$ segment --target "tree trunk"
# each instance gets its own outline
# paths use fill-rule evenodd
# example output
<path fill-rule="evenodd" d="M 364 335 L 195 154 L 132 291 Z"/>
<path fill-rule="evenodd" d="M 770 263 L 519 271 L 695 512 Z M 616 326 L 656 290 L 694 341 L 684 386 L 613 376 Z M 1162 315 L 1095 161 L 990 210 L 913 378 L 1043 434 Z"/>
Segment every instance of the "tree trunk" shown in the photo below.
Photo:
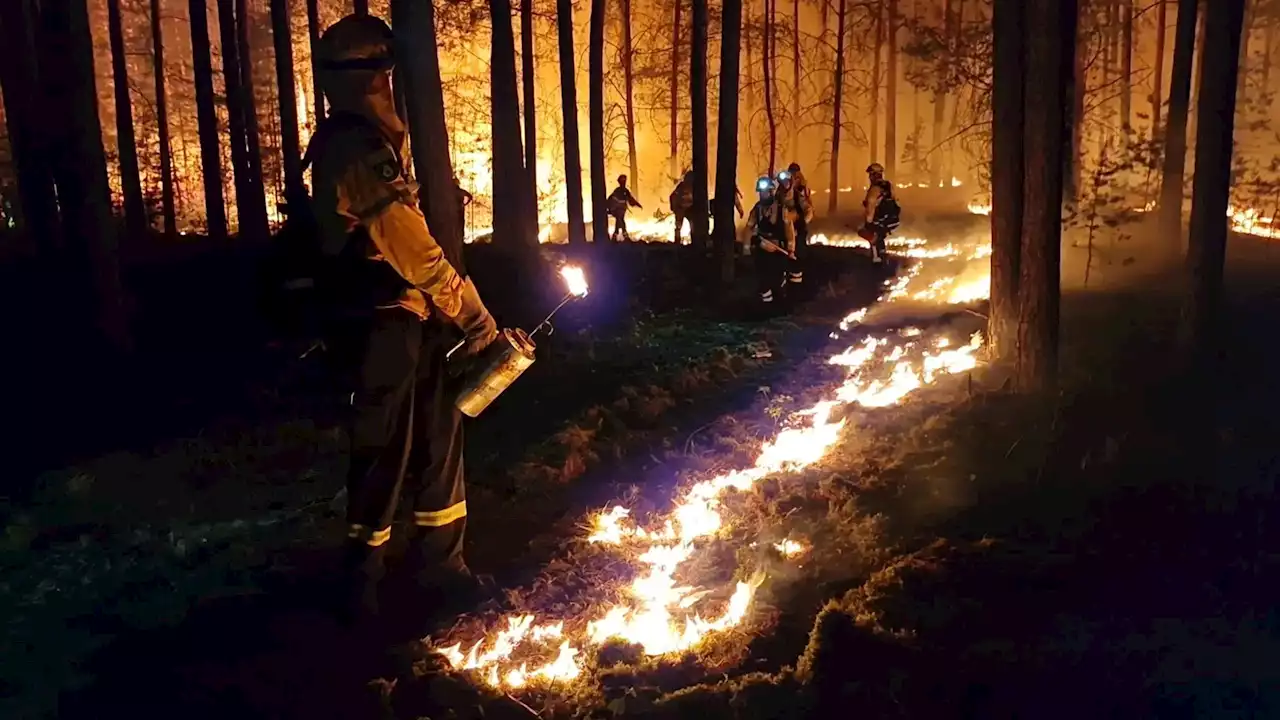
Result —
<path fill-rule="evenodd" d="M 1122 19 L 1121 74 L 1122 78 L 1121 99 L 1121 128 L 1126 137 L 1131 130 L 1132 124 L 1132 66 L 1134 46 L 1133 0 L 1123 0 Z"/>
<path fill-rule="evenodd" d="M 1195 59 L 1192 75 L 1192 84 L 1189 108 L 1198 107 L 1199 97 L 1201 90 L 1198 79 L 1202 76 L 1205 45 L 1205 29 L 1203 20 L 1205 7 L 1203 0 L 1198 3 L 1198 15 L 1199 23 L 1195 48 L 1193 52 Z M 1196 124 L 1198 120 L 1198 113 L 1189 111 L 1187 136 L 1194 139 L 1197 135 L 1196 130 Z"/>
<path fill-rule="evenodd" d="M 1214 361 L 1219 352 L 1223 279 L 1227 226 L 1223 219 L 1229 202 L 1238 65 L 1245 4 L 1244 0 L 1215 0 L 1208 4 L 1204 17 L 1204 59 L 1200 80 L 1202 91 L 1197 111 L 1199 118 L 1187 261 L 1190 289 L 1183 315 L 1183 339 L 1201 384 L 1209 384 L 1216 376 Z"/>
<path fill-rule="evenodd" d="M 0 3 L 0 69 L 0 86 L 3 92 L 3 106 L 12 160 L 16 171 L 22 229 L 41 252 L 53 254 L 62 244 L 57 199 L 52 169 L 47 160 L 57 151 L 55 139 L 50 136 L 50 125 L 47 121 L 53 117 L 45 95 L 37 89 L 43 86 L 37 65 L 36 12 L 31 0 L 11 0 Z"/>
<path fill-rule="evenodd" d="M 318 0 L 306 0 L 307 9 L 310 56 L 310 61 L 312 72 L 312 92 L 314 103 L 314 127 L 318 127 L 325 116 L 325 102 L 319 79 L 320 75 L 318 54 L 319 50 L 320 26 Z M 193 3 L 197 0 L 189 0 Z"/>
<path fill-rule="evenodd" d="M 1065 62 L 1076 38 L 1064 35 L 1065 15 L 1076 12 L 1075 0 L 1029 0 L 1024 4 L 1027 41 L 1024 93 L 1024 199 L 1022 233 L 1022 249 L 1019 262 L 1019 316 L 1016 382 L 1022 392 L 1049 391 L 1056 385 L 1058 344 L 1063 165 L 1062 159 L 1065 112 Z"/>
<path fill-rule="evenodd" d="M 993 358 L 1001 362 L 1012 362 L 1017 358 L 1018 292 L 1023 206 L 1024 156 L 1024 46 L 1025 40 L 1023 0 L 995 0 L 993 10 L 994 69 L 992 102 L 991 237 L 990 305 L 988 331 Z"/>
<path fill-rule="evenodd" d="M 557 0 L 557 27 L 559 50 L 562 112 L 563 116 L 565 149 L 564 154 L 564 163 L 566 187 L 566 204 L 568 219 L 568 239 L 570 243 L 583 243 L 586 238 L 582 207 L 582 186 L 577 104 L 576 98 L 575 49 L 573 31 L 572 0 Z"/>
<path fill-rule="evenodd" d="M 592 207 L 592 238 L 594 242 L 603 243 L 609 241 L 608 216 L 606 209 L 606 200 L 608 193 L 605 177 L 604 137 L 605 133 L 604 108 L 604 80 L 605 0 L 591 0 L 589 28 L 589 155 Z"/>
<path fill-rule="evenodd" d="M 247 210 L 252 192 L 248 180 L 244 114 L 242 103 L 241 81 L 233 4 L 233 0 L 216 0 L 220 38 L 220 50 L 223 68 L 224 93 L 233 178 L 235 191 L 237 227 L 238 234 L 245 237 L 248 215 Z"/>
<path fill-rule="evenodd" d="M 834 214 L 838 209 L 839 187 L 839 157 L 842 121 L 843 84 L 845 61 L 845 45 L 847 13 L 847 0 L 838 0 L 836 28 L 836 48 L 832 128 L 831 143 L 831 170 L 829 192 L 828 212 Z"/>
<path fill-rule="evenodd" d="M 297 104 L 293 71 L 293 60 L 291 34 L 291 14 L 288 0 L 271 0 L 270 6 L 278 95 L 282 155 L 286 189 L 298 188 L 302 181 L 300 165 L 300 145 L 298 127 Z"/>
<path fill-rule="evenodd" d="M 624 76 L 625 107 L 630 181 L 630 188 L 637 196 L 640 192 L 638 155 L 637 149 L 634 98 L 634 52 L 632 36 L 631 0 L 621 0 L 622 50 L 622 61 Z"/>
<path fill-rule="evenodd" d="M 888 64 L 886 84 L 886 110 L 885 149 L 883 161 L 888 177 L 892 178 L 896 176 L 897 139 L 898 49 L 899 11 L 899 0 L 888 0 L 887 12 L 888 52 Z"/>
<path fill-rule="evenodd" d="M 353 5 L 353 14 L 365 16 L 369 15 L 369 4 L 368 0 L 354 0 Z"/>
<path fill-rule="evenodd" d="M 153 70 L 155 89 L 161 180 L 161 206 L 164 236 L 169 239 L 177 235 L 173 174 L 172 150 L 168 117 L 165 76 L 164 47 L 162 25 L 161 0 L 151 0 L 150 8 L 153 49 Z"/>
<path fill-rule="evenodd" d="M 791 121 L 792 126 L 796 128 L 800 126 L 799 114 L 801 110 L 801 83 L 802 67 L 800 21 L 800 0 L 793 0 L 793 75 Z M 799 138 L 801 133 L 797 130 L 790 133 L 790 154 L 792 163 L 798 161 L 799 153 Z"/>
<path fill-rule="evenodd" d="M 395 33 L 395 53 L 405 88 L 404 97 L 416 177 L 421 186 L 420 201 L 430 232 L 440 246 L 446 258 L 459 274 L 466 276 L 463 242 L 464 229 L 456 211 L 457 201 L 446 120 L 435 27 L 434 0 L 391 0 L 392 25 L 404 31 Z"/>
<path fill-rule="evenodd" d="M 1167 26 L 1167 0 L 1157 0 L 1156 37 L 1156 53 L 1153 77 L 1151 102 L 1152 126 L 1152 138 L 1157 141 L 1162 137 L 1163 92 L 1164 62 L 1166 44 Z"/>
<path fill-rule="evenodd" d="M 1179 0 L 1170 88 L 1169 109 L 1166 126 L 1165 143 L 1159 203 L 1159 233 L 1172 253 L 1181 248 L 1181 215 L 1187 142 L 1189 99 L 1193 56 L 1196 33 L 1197 0 Z"/>
<path fill-rule="evenodd" d="M 722 34 L 720 52 L 720 90 L 718 100 L 718 120 L 714 222 L 715 244 L 719 254 L 720 281 L 725 284 L 733 282 L 735 266 L 736 232 L 734 200 L 737 191 L 738 121 L 740 42 L 742 19 L 742 0 L 722 0 Z M 705 0 L 695 0 L 705 11 Z"/>
<path fill-rule="evenodd" d="M 707 0 L 692 0 L 692 46 L 690 80 L 692 127 L 693 210 L 691 220 L 691 244 L 695 247 L 707 248 L 710 242 L 708 222 L 709 200 L 708 194 L 709 178 L 707 96 L 708 72 L 707 62 L 708 34 L 708 15 Z"/>
<path fill-rule="evenodd" d="M 535 52 L 533 26 L 534 22 L 533 0 L 521 0 L 521 77 L 523 88 L 523 106 L 525 169 L 528 176 L 526 196 L 527 212 L 536 231 L 540 221 L 538 204 L 537 163 L 536 82 Z"/>
<path fill-rule="evenodd" d="M 679 180 L 680 172 L 678 165 L 678 152 L 679 130 L 678 119 L 679 97 L 680 37 L 681 0 L 673 0 L 673 13 L 672 38 L 669 83 L 670 87 L 670 133 L 669 156 L 669 174 L 674 182 Z"/>
<path fill-rule="evenodd" d="M 117 151 L 123 199 L 124 226 L 130 241 L 138 242 L 146 232 L 147 219 L 144 206 L 129 87 L 126 50 L 124 41 L 119 0 L 108 0 L 107 5 L 112 64 L 117 136 Z"/>
<path fill-rule="evenodd" d="M 776 74 L 774 64 L 776 23 L 775 22 L 776 0 L 764 0 L 765 7 L 762 36 L 762 46 L 763 72 L 766 116 L 769 134 L 769 152 L 768 167 L 770 176 L 776 175 L 777 135 L 777 125 L 775 113 L 774 94 L 776 83 Z"/>
<path fill-rule="evenodd" d="M 1237 98 L 1243 98 L 1247 103 L 1248 99 L 1248 85 L 1247 81 L 1249 49 L 1252 31 L 1253 18 L 1252 5 L 1246 0 L 1239 45 L 1239 54 L 1237 74 Z"/>
<path fill-rule="evenodd" d="M 869 90 L 871 95 L 870 102 L 870 132 L 868 152 L 869 156 L 868 164 L 878 162 L 877 155 L 879 151 L 879 105 L 881 69 L 881 58 L 883 50 L 883 4 L 878 0 L 873 7 L 874 16 L 873 23 L 874 38 L 873 43 L 873 64 Z"/>
<path fill-rule="evenodd" d="M 934 93 L 933 141 L 934 147 L 932 151 L 935 155 L 930 165 L 931 171 L 930 183 L 932 187 L 942 187 L 942 162 L 944 135 L 944 124 L 946 108 L 946 93 L 940 86 Z M 944 0 L 943 18 L 944 24 L 944 36 L 949 44 L 952 37 L 951 27 L 952 17 L 951 0 Z M 951 61 L 951 54 L 950 49 L 943 49 L 943 62 L 949 65 Z"/>
<path fill-rule="evenodd" d="M 206 6 L 204 0 L 189 0 L 189 8 L 193 54 L 193 72 L 202 168 L 202 178 L 205 199 L 207 232 L 210 238 L 216 241 L 226 240 L 228 230 L 222 183 L 223 177 L 218 123 L 214 103 L 209 35 Z"/>
<path fill-rule="evenodd" d="M 493 237 L 495 243 L 516 249 L 531 249 L 537 245 L 537 227 L 531 224 L 525 205 L 528 199 L 527 175 L 521 138 L 521 119 L 516 71 L 515 42 L 509 0 L 490 0 L 491 36 L 490 74 L 491 78 L 491 140 L 493 171 Z"/>
<path fill-rule="evenodd" d="M 1264 48 L 1259 81 L 1262 95 L 1264 111 L 1269 114 L 1272 103 L 1270 79 L 1272 55 L 1273 47 L 1275 43 L 1275 33 L 1276 23 L 1274 19 L 1269 19 L 1264 28 Z"/>
<path fill-rule="evenodd" d="M 1078 14 L 1068 18 L 1069 25 L 1067 36 L 1073 38 L 1070 80 L 1067 91 L 1071 100 L 1067 123 L 1069 130 L 1069 152 L 1065 159 L 1064 200 L 1073 210 L 1078 202 L 1082 178 L 1082 166 L 1084 151 L 1084 120 L 1085 96 L 1087 88 L 1087 56 L 1080 46 L 1079 19 Z"/>
<path fill-rule="evenodd" d="M 239 86 L 245 133 L 247 187 L 249 191 L 248 208 L 241 200 L 241 230 L 248 238 L 265 239 L 269 236 L 269 226 L 264 185 L 253 72 L 254 65 L 250 40 L 250 30 L 253 21 L 248 12 L 248 0 L 236 0 L 235 9 L 238 61 L 241 77 Z"/>
<path fill-rule="evenodd" d="M 124 303 L 117 238 L 111 215 L 110 191 L 98 109 L 92 37 L 86 0 L 51 0 L 41 3 L 40 81 L 51 102 L 47 122 L 57 128 L 53 154 L 44 160 L 52 162 L 63 223 L 69 243 L 75 243 L 64 283 L 69 289 L 92 288 L 93 298 L 85 298 L 83 308 L 96 313 L 96 329 L 103 340 L 116 352 L 127 353 L 131 348 Z"/>

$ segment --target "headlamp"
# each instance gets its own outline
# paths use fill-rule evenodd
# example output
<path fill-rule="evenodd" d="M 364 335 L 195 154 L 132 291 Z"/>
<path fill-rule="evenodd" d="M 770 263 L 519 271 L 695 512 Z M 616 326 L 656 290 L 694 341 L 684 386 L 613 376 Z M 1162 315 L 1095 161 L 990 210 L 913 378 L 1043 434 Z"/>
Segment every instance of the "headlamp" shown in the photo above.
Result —
<path fill-rule="evenodd" d="M 783 171 L 778 174 L 777 178 L 779 182 L 783 182 L 787 181 L 791 179 L 791 172 Z"/>
<path fill-rule="evenodd" d="M 756 185 L 757 192 L 764 192 L 770 189 L 771 184 L 769 180 L 765 179 L 759 179 Z"/>

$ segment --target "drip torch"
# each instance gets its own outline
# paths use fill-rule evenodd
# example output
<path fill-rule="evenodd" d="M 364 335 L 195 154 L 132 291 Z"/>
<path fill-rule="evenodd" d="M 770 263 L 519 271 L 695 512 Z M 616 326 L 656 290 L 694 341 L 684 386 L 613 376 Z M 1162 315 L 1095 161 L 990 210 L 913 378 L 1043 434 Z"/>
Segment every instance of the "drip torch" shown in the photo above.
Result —
<path fill-rule="evenodd" d="M 493 343 L 477 356 L 475 363 L 464 379 L 464 383 L 454 405 L 465 415 L 475 418 L 486 408 L 534 362 L 536 346 L 532 339 L 543 329 L 551 326 L 551 320 L 557 312 L 572 300 L 584 297 L 589 293 L 583 269 L 573 266 L 564 266 L 560 272 L 566 283 L 568 290 L 557 306 L 529 334 L 520 328 L 504 329 Z M 453 347 L 447 354 L 449 358 L 465 344 L 465 339 Z"/>

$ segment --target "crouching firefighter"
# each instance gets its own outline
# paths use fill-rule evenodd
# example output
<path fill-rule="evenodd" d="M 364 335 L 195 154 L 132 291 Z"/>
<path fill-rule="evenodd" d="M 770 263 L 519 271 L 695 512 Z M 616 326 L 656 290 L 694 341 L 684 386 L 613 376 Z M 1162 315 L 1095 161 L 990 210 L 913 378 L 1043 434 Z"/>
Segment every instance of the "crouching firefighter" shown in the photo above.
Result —
<path fill-rule="evenodd" d="M 883 262 L 886 251 L 886 240 L 888 235 L 900 225 L 901 210 L 893 194 L 893 184 L 884 178 L 884 167 L 877 162 L 867 167 L 869 186 L 863 202 L 865 223 L 858 233 L 871 244 L 873 262 L 879 264 Z"/>
<path fill-rule="evenodd" d="M 756 188 L 759 199 L 748 215 L 747 226 L 750 235 L 759 299 L 767 307 L 774 307 L 785 282 L 785 272 L 791 255 L 786 248 L 788 233 L 784 207 L 776 194 L 774 180 L 766 175 L 757 179 Z"/>
<path fill-rule="evenodd" d="M 314 209 L 325 254 L 342 259 L 332 281 L 344 307 L 344 329 L 338 341 L 350 356 L 350 464 L 347 485 L 348 540 L 345 565 L 348 592 L 341 607 L 349 620 L 378 613 L 377 587 L 384 574 L 385 555 L 401 492 L 411 491 L 416 536 L 407 551 L 406 562 L 419 586 L 432 598 L 453 599 L 477 588 L 461 554 L 467 513 L 463 481 L 463 427 L 451 393 L 446 391 L 446 355 L 461 330 L 464 355 L 475 355 L 494 340 L 498 330 L 471 280 L 461 277 L 430 233 L 418 204 L 418 186 L 405 167 L 406 127 L 396 113 L 391 84 L 392 32 L 384 22 L 374 17 L 350 15 L 331 26 L 322 37 L 319 50 L 321 85 L 333 111 L 322 123 L 306 154 L 314 163 Z"/>

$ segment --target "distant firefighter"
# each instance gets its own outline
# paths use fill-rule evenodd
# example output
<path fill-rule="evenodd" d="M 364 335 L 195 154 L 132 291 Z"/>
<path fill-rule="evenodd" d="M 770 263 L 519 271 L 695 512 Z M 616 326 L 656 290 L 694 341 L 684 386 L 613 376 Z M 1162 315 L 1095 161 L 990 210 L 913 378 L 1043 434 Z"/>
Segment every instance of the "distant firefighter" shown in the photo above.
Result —
<path fill-rule="evenodd" d="M 882 263 L 886 250 L 886 240 L 888 235 L 899 226 L 901 210 L 893 194 L 893 184 L 884 177 L 884 167 L 878 163 L 874 163 L 867 167 L 869 186 L 863 202 L 864 212 L 864 224 L 858 233 L 871 244 L 873 260 L 877 264 Z"/>
<path fill-rule="evenodd" d="M 614 229 L 611 237 L 616 242 L 620 233 L 624 241 L 629 242 L 633 239 L 629 236 L 626 223 L 626 215 L 630 207 L 642 209 L 641 205 L 627 187 L 628 177 L 624 174 L 617 178 L 618 185 L 609 196 L 607 202 L 607 211 L 614 219 Z"/>
<path fill-rule="evenodd" d="M 682 228 L 686 221 L 692 222 L 691 216 L 694 204 L 693 195 L 693 188 L 694 176 L 692 172 L 686 172 L 682 179 L 673 190 L 669 197 L 670 208 L 675 218 L 675 235 L 674 240 L 677 245 L 681 244 L 681 236 Z"/>
<path fill-rule="evenodd" d="M 763 176 L 757 180 L 756 189 L 759 198 L 748 215 L 747 223 L 755 266 L 758 296 L 762 304 L 772 307 L 785 284 L 784 275 L 789 257 L 786 247 L 788 231 L 784 208 L 777 195 L 774 178 Z"/>

